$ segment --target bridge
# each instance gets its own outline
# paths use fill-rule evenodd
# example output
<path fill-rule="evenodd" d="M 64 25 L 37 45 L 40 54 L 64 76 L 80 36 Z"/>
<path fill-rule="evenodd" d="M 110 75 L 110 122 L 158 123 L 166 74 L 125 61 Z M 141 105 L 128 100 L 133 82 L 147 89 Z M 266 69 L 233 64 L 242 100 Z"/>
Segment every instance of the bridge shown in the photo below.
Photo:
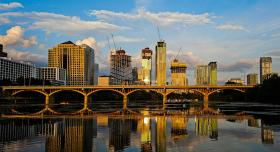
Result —
<path fill-rule="evenodd" d="M 84 104 L 83 102 L 84 108 L 79 112 L 90 111 L 88 104 L 88 98 L 93 94 L 99 91 L 109 91 L 117 93 L 123 96 L 123 110 L 127 110 L 128 99 L 128 95 L 134 92 L 139 91 L 150 91 L 158 93 L 162 95 L 163 99 L 163 109 L 165 109 L 167 101 L 167 96 L 172 93 L 178 91 L 184 92 L 191 91 L 196 92 L 202 95 L 204 100 L 204 106 L 208 108 L 208 99 L 209 95 L 222 90 L 236 90 L 241 92 L 245 92 L 249 89 L 255 86 L 239 85 L 224 85 L 202 86 L 198 85 L 186 86 L 161 86 L 139 85 L 112 85 L 110 86 L 3 86 L 2 89 L 3 92 L 10 92 L 11 96 L 14 96 L 19 93 L 24 92 L 30 91 L 39 93 L 45 96 L 45 108 L 43 112 L 47 110 L 56 113 L 49 108 L 50 101 L 50 97 L 59 92 L 64 91 L 71 91 L 79 93 L 84 96 Z"/>

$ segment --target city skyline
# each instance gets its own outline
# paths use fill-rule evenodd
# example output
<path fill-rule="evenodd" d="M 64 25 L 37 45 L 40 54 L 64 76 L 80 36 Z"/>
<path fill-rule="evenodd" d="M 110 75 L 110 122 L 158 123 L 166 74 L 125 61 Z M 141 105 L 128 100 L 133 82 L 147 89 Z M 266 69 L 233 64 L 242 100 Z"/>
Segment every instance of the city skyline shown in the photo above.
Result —
<path fill-rule="evenodd" d="M 71 40 L 77 44 L 85 43 L 92 47 L 97 51 L 96 55 L 100 68 L 100 75 L 105 74 L 109 74 L 109 64 L 108 59 L 110 50 L 106 39 L 113 33 L 115 37 L 116 45 L 125 49 L 128 54 L 132 56 L 132 64 L 135 66 L 141 65 L 141 49 L 147 47 L 153 49 L 159 38 L 164 39 L 167 44 L 167 78 L 170 78 L 170 61 L 177 54 L 180 47 L 183 47 L 178 59 L 188 65 L 187 74 L 191 84 L 194 84 L 195 79 L 194 74 L 194 67 L 199 64 L 206 64 L 212 61 L 217 61 L 218 65 L 218 82 L 224 82 L 233 77 L 241 77 L 243 80 L 248 73 L 259 73 L 259 57 L 264 56 L 271 56 L 273 61 L 273 72 L 279 72 L 279 57 L 280 53 L 278 43 L 280 39 L 279 20 L 277 17 L 280 12 L 277 8 L 279 1 L 237 1 L 233 2 L 225 1 L 217 1 L 213 4 L 211 1 L 195 2 L 188 1 L 180 2 L 175 1 L 171 3 L 167 1 L 125 1 L 118 3 L 111 1 L 107 2 L 109 5 L 96 1 L 85 1 L 77 6 L 75 1 L 67 1 L 67 9 L 61 9 L 65 7 L 66 1 L 53 2 L 45 1 L 35 2 L 27 0 L 23 1 L 1 1 L 0 8 L 0 43 L 4 43 L 4 49 L 10 56 L 17 60 L 30 60 L 34 62 L 38 65 L 46 66 L 48 49 L 60 43 Z M 113 41 L 110 39 L 111 48 L 113 48 Z M 70 11 L 75 8 L 82 11 Z M 159 29 L 160 38 L 157 32 L 157 25 Z M 57 26 L 62 24 L 66 26 Z"/>

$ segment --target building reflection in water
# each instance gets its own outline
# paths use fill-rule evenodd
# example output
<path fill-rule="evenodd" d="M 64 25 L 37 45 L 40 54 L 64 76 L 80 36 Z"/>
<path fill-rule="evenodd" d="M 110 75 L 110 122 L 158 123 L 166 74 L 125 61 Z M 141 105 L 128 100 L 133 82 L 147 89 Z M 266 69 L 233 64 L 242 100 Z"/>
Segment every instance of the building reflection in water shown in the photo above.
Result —
<path fill-rule="evenodd" d="M 199 118 L 195 118 L 195 124 L 196 134 L 199 135 L 205 136 L 209 136 L 209 138 L 213 139 L 218 140 L 218 122 L 217 118 L 205 117 L 201 117 Z"/>
<path fill-rule="evenodd" d="M 151 119 L 148 117 L 144 117 L 143 119 L 139 119 L 138 123 L 138 127 L 137 129 L 139 133 L 140 131 L 141 135 L 141 152 L 152 152 L 151 134 Z"/>
<path fill-rule="evenodd" d="M 92 151 L 92 148 L 93 138 L 96 138 L 97 132 L 97 124 L 96 119 L 63 119 L 63 121 L 59 122 L 53 124 L 54 128 L 54 134 L 46 137 L 46 142 L 45 151 L 53 152 L 66 151 L 64 152 L 85 151 Z"/>
<path fill-rule="evenodd" d="M 130 145 L 131 132 L 136 132 L 137 130 L 137 120 L 135 119 L 116 118 L 110 118 L 108 119 L 109 129 L 109 150 L 112 151 L 120 151 L 126 148 Z"/>
<path fill-rule="evenodd" d="M 267 144 L 273 144 L 274 142 L 274 132 L 273 130 L 269 128 L 264 125 L 263 121 L 261 121 L 261 135 L 262 143 Z"/>
<path fill-rule="evenodd" d="M 186 138 L 188 134 L 187 129 L 188 119 L 184 117 L 176 117 L 176 116 L 171 118 L 172 122 L 171 135 L 172 139 L 176 141 L 177 140 L 181 139 L 182 138 Z"/>
<path fill-rule="evenodd" d="M 152 126 L 156 127 L 155 128 L 154 131 L 155 129 L 155 151 L 158 152 L 165 152 L 166 150 L 166 117 L 164 116 L 157 116 L 156 119 L 156 124 Z"/>

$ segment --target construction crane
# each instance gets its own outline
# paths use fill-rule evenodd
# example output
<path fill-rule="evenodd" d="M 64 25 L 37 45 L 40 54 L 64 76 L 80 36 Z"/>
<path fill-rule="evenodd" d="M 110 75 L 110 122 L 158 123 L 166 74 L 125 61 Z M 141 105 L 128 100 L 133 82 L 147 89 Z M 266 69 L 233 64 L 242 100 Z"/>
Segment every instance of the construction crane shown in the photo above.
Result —
<path fill-rule="evenodd" d="M 161 41 L 160 33 L 159 28 L 157 25 L 157 30 L 159 41 Z"/>
<path fill-rule="evenodd" d="M 117 50 L 114 38 L 113 34 L 111 34 L 114 45 L 115 50 Z"/>

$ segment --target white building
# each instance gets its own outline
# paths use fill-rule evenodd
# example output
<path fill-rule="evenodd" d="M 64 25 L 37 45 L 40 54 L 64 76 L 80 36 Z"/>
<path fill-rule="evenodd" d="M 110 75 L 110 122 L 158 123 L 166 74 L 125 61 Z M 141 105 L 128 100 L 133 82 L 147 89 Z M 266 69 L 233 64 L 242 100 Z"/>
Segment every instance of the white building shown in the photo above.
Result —
<path fill-rule="evenodd" d="M 42 67 L 38 68 L 38 76 L 39 78 L 44 80 L 48 80 L 50 81 L 52 85 L 66 85 L 66 70 L 61 68 L 55 67 Z"/>
<path fill-rule="evenodd" d="M 8 79 L 13 82 L 15 82 L 18 78 L 22 77 L 27 78 L 37 78 L 37 69 L 34 64 L 33 64 L 30 62 L 19 61 L 15 61 L 10 58 L 2 57 L 0 57 L 0 79 Z"/>

